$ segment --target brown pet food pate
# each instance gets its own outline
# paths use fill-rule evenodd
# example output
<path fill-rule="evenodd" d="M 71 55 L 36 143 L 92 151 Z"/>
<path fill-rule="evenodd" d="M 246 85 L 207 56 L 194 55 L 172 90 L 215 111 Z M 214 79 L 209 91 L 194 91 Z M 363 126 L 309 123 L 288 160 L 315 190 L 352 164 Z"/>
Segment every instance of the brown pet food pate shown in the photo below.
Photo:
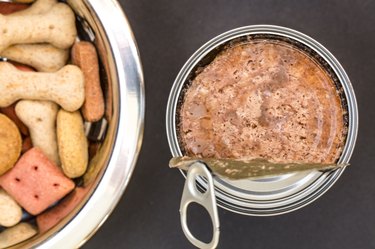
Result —
<path fill-rule="evenodd" d="M 180 144 L 187 156 L 226 158 L 264 158 L 274 162 L 310 162 L 333 163 L 340 157 L 347 132 L 344 120 L 345 113 L 343 109 L 339 93 L 331 76 L 320 63 L 306 52 L 284 41 L 268 39 L 256 39 L 243 42 L 233 43 L 227 46 L 206 66 L 197 69 L 195 76 L 190 83 L 184 94 L 178 117 L 178 129 Z"/>

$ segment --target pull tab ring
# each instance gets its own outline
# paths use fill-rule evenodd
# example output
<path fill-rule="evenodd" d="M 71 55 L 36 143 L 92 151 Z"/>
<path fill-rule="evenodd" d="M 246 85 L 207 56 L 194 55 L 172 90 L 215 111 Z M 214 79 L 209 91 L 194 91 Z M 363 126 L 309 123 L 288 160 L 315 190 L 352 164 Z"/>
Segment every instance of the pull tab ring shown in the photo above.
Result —
<path fill-rule="evenodd" d="M 213 249 L 217 247 L 219 240 L 220 233 L 219 226 L 220 228 L 218 214 L 216 203 L 216 200 L 214 192 L 213 179 L 211 174 L 204 163 L 197 161 L 192 164 L 189 168 L 186 179 L 180 206 L 180 216 L 182 228 L 183 231 L 188 240 L 195 246 L 202 249 Z M 210 216 L 213 226 L 213 235 L 212 239 L 210 243 L 205 243 L 197 239 L 190 231 L 187 224 L 187 209 L 190 203 L 193 202 L 199 204 L 207 210 Z M 207 180 L 207 191 L 204 193 L 199 192 L 196 186 L 196 176 L 204 176 Z"/>

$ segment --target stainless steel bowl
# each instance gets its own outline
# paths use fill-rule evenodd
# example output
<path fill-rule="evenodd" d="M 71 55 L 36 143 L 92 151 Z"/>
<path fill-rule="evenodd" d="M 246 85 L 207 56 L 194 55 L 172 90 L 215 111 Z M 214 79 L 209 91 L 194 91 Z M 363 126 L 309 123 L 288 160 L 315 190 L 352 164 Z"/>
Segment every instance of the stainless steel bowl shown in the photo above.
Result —
<path fill-rule="evenodd" d="M 358 110 L 355 95 L 349 79 L 343 68 L 333 55 L 319 43 L 310 37 L 297 31 L 279 26 L 265 25 L 254 25 L 234 29 L 217 36 L 198 49 L 188 60 L 179 73 L 172 87 L 167 107 L 166 123 L 168 140 L 172 156 L 182 156 L 183 153 L 178 140 L 177 129 L 177 120 L 179 101 L 181 103 L 184 90 L 189 85 L 189 81 L 197 68 L 208 64 L 214 57 L 228 42 L 245 39 L 249 36 L 266 36 L 286 40 L 311 52 L 317 57 L 323 66 L 330 70 L 337 84 L 338 90 L 342 92 L 343 105 L 347 110 L 347 119 L 348 131 L 345 145 L 338 163 L 348 163 L 353 151 L 357 135 L 358 125 Z M 337 180 L 345 169 L 340 169 L 333 172 L 303 172 L 268 178 L 260 180 L 246 180 L 232 181 L 216 178 L 214 182 L 216 199 L 219 206 L 233 212 L 246 215 L 265 216 L 282 214 L 296 210 L 314 201 L 327 191 Z M 207 183 L 203 177 L 198 179 L 199 186 L 203 189 L 207 189 Z"/>
<path fill-rule="evenodd" d="M 138 50 L 129 24 L 117 0 L 106 1 L 100 0 L 72 0 L 67 2 L 75 11 L 84 27 L 91 32 L 90 36 L 95 36 L 95 42 L 107 81 L 109 85 L 108 89 L 113 93 L 113 113 L 108 125 L 106 135 L 94 163 L 99 169 L 88 193 L 78 206 L 58 224 L 47 232 L 38 235 L 13 247 L 30 248 L 38 247 L 45 248 L 78 248 L 90 238 L 106 219 L 113 210 L 124 192 L 133 172 L 142 141 L 144 116 L 144 90 L 142 70 Z"/>

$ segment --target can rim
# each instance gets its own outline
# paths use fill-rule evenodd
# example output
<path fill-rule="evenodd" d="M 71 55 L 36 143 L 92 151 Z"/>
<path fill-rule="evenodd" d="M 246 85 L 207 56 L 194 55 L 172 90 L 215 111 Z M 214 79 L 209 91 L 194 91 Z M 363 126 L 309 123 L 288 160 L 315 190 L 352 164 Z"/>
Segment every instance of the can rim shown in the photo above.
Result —
<path fill-rule="evenodd" d="M 166 119 L 167 137 L 172 156 L 181 156 L 182 154 L 179 146 L 176 129 L 176 119 L 177 103 L 185 82 L 194 66 L 211 51 L 222 44 L 229 41 L 246 35 L 265 34 L 276 35 L 292 39 L 310 48 L 325 60 L 335 73 L 343 89 L 347 101 L 348 115 L 348 131 L 344 148 L 338 162 L 343 163 L 349 162 L 355 146 L 358 130 L 358 109 L 355 94 L 351 82 L 344 69 L 335 57 L 322 45 L 310 37 L 302 33 L 292 29 L 284 27 L 272 25 L 251 25 L 237 28 L 226 32 L 219 35 L 207 42 L 201 47 L 189 58 L 180 71 L 175 80 L 170 93 L 167 106 Z M 219 206 L 229 211 L 241 214 L 255 216 L 269 216 L 282 214 L 294 211 L 311 203 L 328 191 L 343 173 L 345 168 L 327 173 L 321 173 L 309 187 L 298 192 L 289 198 L 280 199 L 277 207 L 268 208 L 258 204 L 259 208 L 252 208 L 236 206 L 234 199 L 231 203 L 223 199 L 223 195 L 220 192 L 216 191 L 217 202 Z M 204 182 L 200 181 L 201 188 L 204 188 Z M 185 172 L 181 171 L 184 176 Z"/>

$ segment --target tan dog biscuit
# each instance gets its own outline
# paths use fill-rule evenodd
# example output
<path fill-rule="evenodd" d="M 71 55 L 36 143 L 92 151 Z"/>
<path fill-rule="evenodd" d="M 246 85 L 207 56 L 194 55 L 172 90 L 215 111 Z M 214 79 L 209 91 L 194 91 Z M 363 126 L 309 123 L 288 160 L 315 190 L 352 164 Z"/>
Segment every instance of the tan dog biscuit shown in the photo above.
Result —
<path fill-rule="evenodd" d="M 50 43 L 56 47 L 63 49 L 69 48 L 75 41 L 77 34 L 75 23 L 75 16 L 72 10 L 66 4 L 58 3 L 51 8 L 47 13 L 35 15 L 19 15 L 15 16 L 7 15 L 9 16 L 0 15 L 0 51 L 2 51 L 8 47 L 17 44 L 48 43 Z"/>
<path fill-rule="evenodd" d="M 0 114 L 0 172 L 0 176 L 6 172 L 13 167 L 21 153 L 22 143 L 21 135 L 17 127 L 14 122 L 10 120 L 6 115 Z"/>
<path fill-rule="evenodd" d="M 60 49 L 48 44 L 23 44 L 21 45 L 15 45 L 8 48 L 1 52 L 0 55 L 1 56 L 17 62 L 31 66 L 37 70 L 43 72 L 55 72 L 65 66 L 67 61 L 69 57 L 69 51 Z"/>
<path fill-rule="evenodd" d="M 13 16 L 32 15 L 45 13 L 46 12 L 52 8 L 57 2 L 57 0 L 36 0 L 31 6 L 24 10 L 19 11 L 12 14 L 12 16 Z M 25 0 L 27 1 L 29 0 Z"/>
<path fill-rule="evenodd" d="M 21 120 L 29 129 L 30 134 L 33 146 L 38 147 L 42 150 L 45 155 L 56 164 L 59 165 L 60 163 L 57 146 L 56 129 L 55 125 L 56 123 L 56 118 L 58 110 L 58 106 L 54 103 L 49 101 L 42 101 L 22 100 L 17 103 L 15 110 L 17 115 Z"/>
<path fill-rule="evenodd" d="M 31 225 L 27 223 L 21 223 L 13 227 L 7 229 L 0 233 L 0 248 L 6 248 L 24 241 L 36 235 L 37 234 L 37 230 Z"/>
<path fill-rule="evenodd" d="M 82 118 L 79 112 L 75 112 L 71 113 L 64 110 L 59 110 L 57 117 L 57 132 L 58 148 L 63 171 L 65 175 L 71 178 L 75 178 L 81 176 L 85 173 L 87 167 L 88 161 L 88 146 L 87 139 L 84 132 L 84 127 Z"/>
<path fill-rule="evenodd" d="M 72 50 L 72 63 L 80 67 L 84 75 L 85 79 L 85 101 L 82 107 L 82 113 L 85 120 L 91 122 L 95 122 L 99 120 L 103 117 L 104 113 L 104 100 L 100 82 L 99 69 L 99 65 L 97 53 L 95 47 L 92 43 L 83 41 L 84 42 L 77 42 L 73 45 Z"/>
<path fill-rule="evenodd" d="M 77 66 L 71 65 L 67 65 L 60 70 L 54 73 L 28 72 L 24 72 L 17 70 L 12 64 L 5 62 L 0 62 L 0 107 L 4 107 L 9 105 L 20 99 L 39 100 L 48 100 L 53 101 L 68 111 L 74 111 L 79 109 L 82 105 L 84 101 L 84 79 L 83 74 Z"/>
<path fill-rule="evenodd" d="M 11 196 L 8 195 L 4 190 L 0 189 L 0 226 L 10 227 L 15 225 L 21 221 L 22 215 L 22 209 Z"/>

